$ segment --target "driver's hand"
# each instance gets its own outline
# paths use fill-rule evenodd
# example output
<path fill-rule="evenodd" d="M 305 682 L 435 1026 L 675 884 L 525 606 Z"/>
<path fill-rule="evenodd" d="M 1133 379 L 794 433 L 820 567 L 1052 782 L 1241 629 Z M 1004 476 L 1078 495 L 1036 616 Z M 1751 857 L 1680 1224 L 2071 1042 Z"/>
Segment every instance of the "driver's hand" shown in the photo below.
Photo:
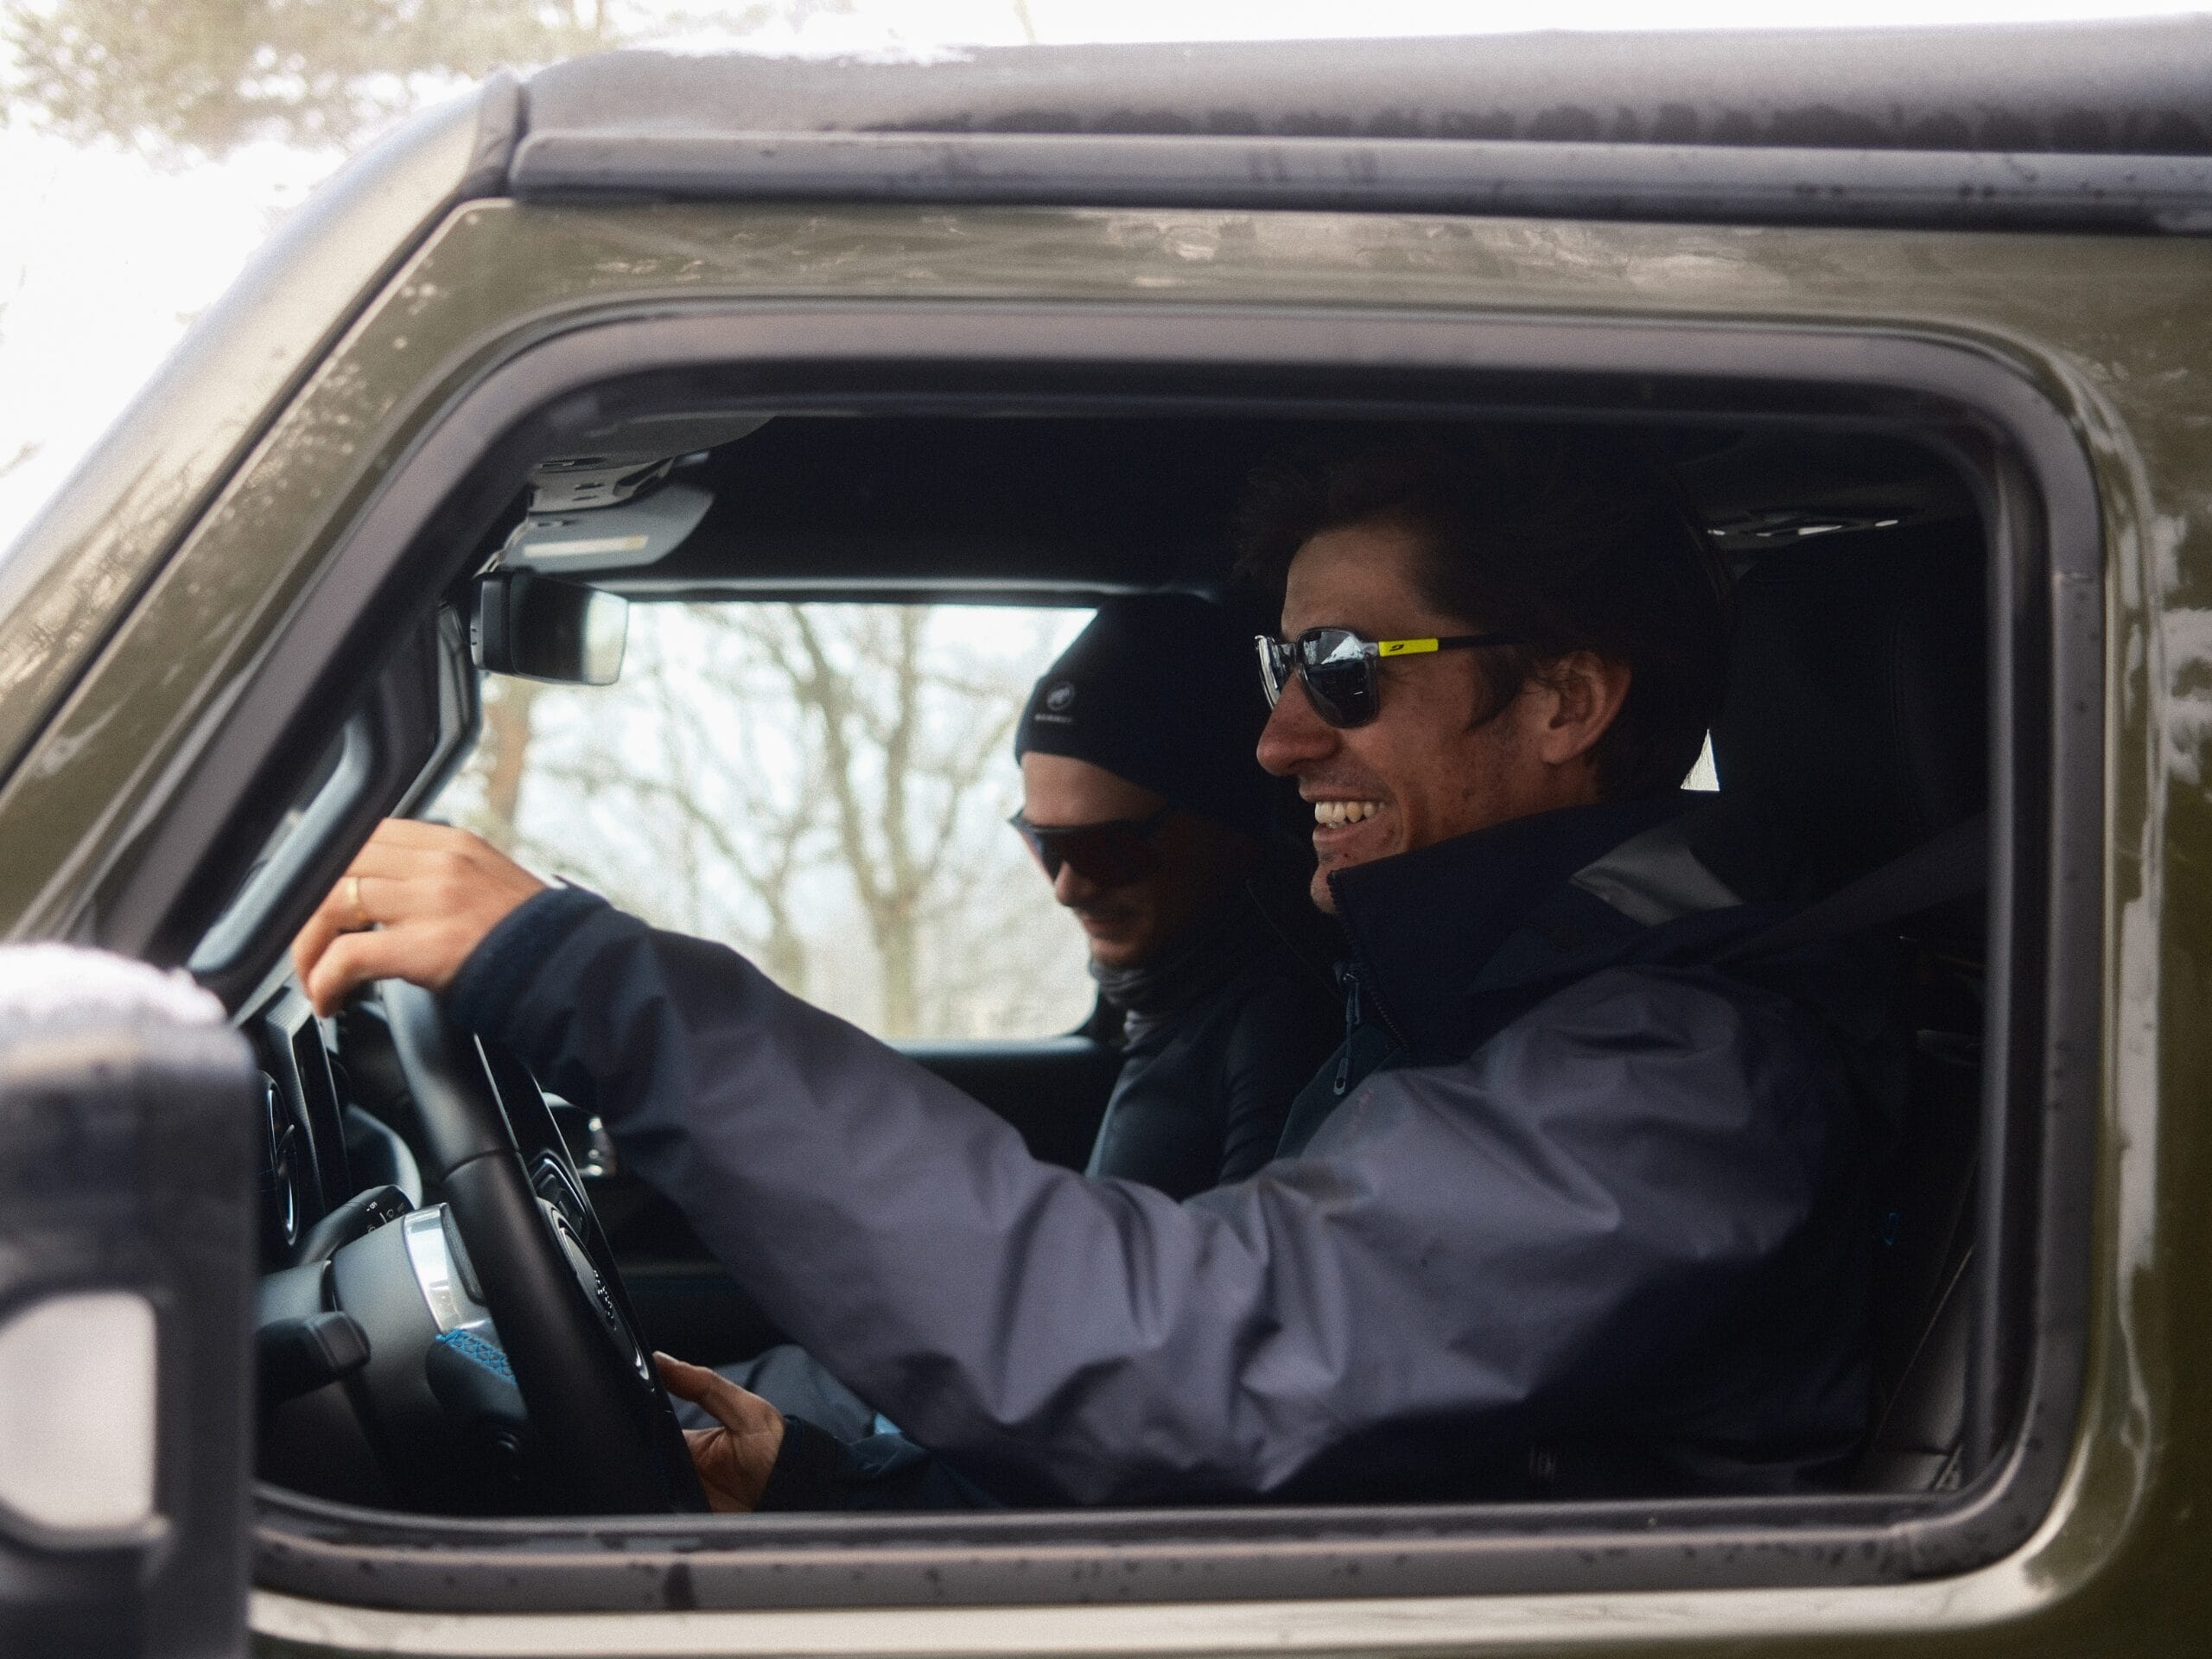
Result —
<path fill-rule="evenodd" d="M 711 1509 L 717 1513 L 747 1513 L 755 1508 L 774 1465 L 785 1435 L 785 1420 L 774 1406 L 707 1368 L 689 1363 L 658 1351 L 652 1356 L 664 1382 L 671 1394 L 703 1408 L 721 1427 L 683 1432 Z"/>
<path fill-rule="evenodd" d="M 295 939 L 291 953 L 299 980 L 318 1014 L 329 1015 L 356 987 L 383 978 L 404 979 L 434 992 L 443 992 L 476 947 L 499 921 L 546 885 L 475 835 L 448 826 L 393 818 L 379 824 L 342 877 Z"/>

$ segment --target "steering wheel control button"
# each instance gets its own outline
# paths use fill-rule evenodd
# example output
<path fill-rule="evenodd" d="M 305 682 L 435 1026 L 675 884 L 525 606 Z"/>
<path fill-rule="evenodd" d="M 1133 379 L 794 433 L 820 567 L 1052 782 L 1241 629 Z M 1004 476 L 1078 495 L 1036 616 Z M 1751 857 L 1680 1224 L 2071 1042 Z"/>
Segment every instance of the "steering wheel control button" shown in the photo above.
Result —
<path fill-rule="evenodd" d="M 494 1342 L 471 1330 L 444 1332 L 431 1344 L 424 1360 L 424 1376 L 441 1410 L 460 1435 L 458 1471 L 468 1480 L 488 1480 L 495 1486 L 519 1490 L 526 1478 L 526 1449 L 531 1442 L 529 1414 L 505 1351 Z"/>
<path fill-rule="evenodd" d="M 503 1349 L 473 1332 L 458 1330 L 442 1333 L 436 1340 L 438 1344 L 449 1348 L 467 1360 L 509 1384 L 514 1383 L 514 1373 Z"/>

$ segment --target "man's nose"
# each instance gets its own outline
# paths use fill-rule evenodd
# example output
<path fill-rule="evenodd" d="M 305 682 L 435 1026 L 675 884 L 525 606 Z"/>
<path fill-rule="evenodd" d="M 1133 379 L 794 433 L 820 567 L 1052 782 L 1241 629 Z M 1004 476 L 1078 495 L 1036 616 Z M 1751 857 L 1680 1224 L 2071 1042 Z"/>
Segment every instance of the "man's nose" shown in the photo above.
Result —
<path fill-rule="evenodd" d="M 1065 907 L 1077 907 L 1096 893 L 1095 885 L 1077 873 L 1071 863 L 1064 862 L 1052 881 L 1052 893 L 1057 903 Z"/>
<path fill-rule="evenodd" d="M 1332 753 L 1339 741 L 1335 729 L 1319 718 L 1300 677 L 1286 685 L 1261 734 L 1256 751 L 1257 761 L 1267 772 L 1287 777 Z"/>

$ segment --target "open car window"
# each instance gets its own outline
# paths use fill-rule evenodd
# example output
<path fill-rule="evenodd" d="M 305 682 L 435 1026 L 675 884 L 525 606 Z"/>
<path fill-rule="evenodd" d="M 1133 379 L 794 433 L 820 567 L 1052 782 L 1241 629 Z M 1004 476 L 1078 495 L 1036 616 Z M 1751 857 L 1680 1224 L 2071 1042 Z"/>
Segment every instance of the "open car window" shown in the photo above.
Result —
<path fill-rule="evenodd" d="M 505 676 L 488 680 L 481 741 L 431 810 L 477 831 L 528 865 L 586 887 L 656 925 L 728 944 L 748 955 L 785 988 L 889 1040 L 1020 1039 L 1069 1032 L 1090 1012 L 1094 994 L 1081 937 L 1005 820 L 1021 802 L 1012 734 L 1033 683 L 1090 615 L 1085 608 L 734 602 L 633 605 L 621 677 L 612 687 L 563 686 Z"/>

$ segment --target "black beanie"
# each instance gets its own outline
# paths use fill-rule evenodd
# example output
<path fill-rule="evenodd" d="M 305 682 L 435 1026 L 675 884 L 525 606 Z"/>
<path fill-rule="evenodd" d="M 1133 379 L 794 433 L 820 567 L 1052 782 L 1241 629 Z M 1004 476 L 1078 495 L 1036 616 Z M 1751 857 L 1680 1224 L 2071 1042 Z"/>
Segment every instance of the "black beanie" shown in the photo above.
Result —
<path fill-rule="evenodd" d="M 1015 757 L 1033 750 L 1084 760 L 1159 794 L 1169 802 L 1256 837 L 1264 839 L 1272 820 L 1274 783 L 1257 765 L 1255 750 L 1268 712 L 1259 677 L 1252 626 L 1222 606 L 1188 594 L 1164 594 L 1109 599 L 1034 687 L 1015 731 Z"/>

